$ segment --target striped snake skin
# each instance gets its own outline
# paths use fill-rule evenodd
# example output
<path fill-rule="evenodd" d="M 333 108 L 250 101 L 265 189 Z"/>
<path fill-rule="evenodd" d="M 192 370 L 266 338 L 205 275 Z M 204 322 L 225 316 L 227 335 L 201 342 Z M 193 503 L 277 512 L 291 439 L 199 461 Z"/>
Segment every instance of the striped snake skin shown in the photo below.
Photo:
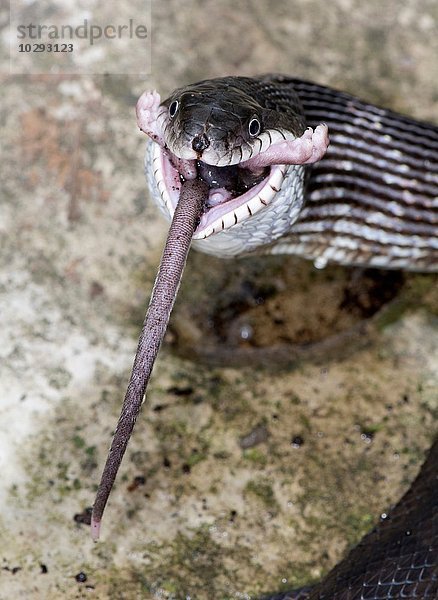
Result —
<path fill-rule="evenodd" d="M 294 253 L 315 261 L 321 266 L 328 262 L 355 265 L 423 271 L 438 271 L 438 127 L 417 121 L 364 102 L 348 94 L 308 82 L 291 79 L 290 83 L 297 92 L 303 105 L 307 123 L 312 127 L 324 120 L 329 126 L 330 144 L 326 156 L 310 169 L 305 206 L 289 233 L 278 240 L 270 249 L 272 253 Z"/>
<path fill-rule="evenodd" d="M 438 271 L 438 126 L 423 123 L 362 101 L 351 95 L 320 85 L 283 76 L 269 75 L 258 79 L 230 77 L 210 80 L 179 89 L 161 104 L 164 109 L 179 97 L 183 113 L 183 93 L 198 94 L 174 126 L 198 132 L 203 125 L 190 123 L 195 104 L 206 104 L 200 115 L 194 115 L 197 121 L 208 118 L 216 109 L 221 117 L 226 110 L 234 138 L 237 126 L 243 127 L 244 117 L 239 114 L 239 99 L 243 104 L 249 97 L 293 119 L 301 109 L 307 125 L 313 128 L 324 122 L 328 125 L 330 144 L 324 158 L 312 165 L 279 165 L 284 172 L 284 181 L 275 183 L 278 192 L 270 197 L 262 190 L 267 206 L 255 214 L 253 201 L 247 203 L 250 219 L 243 205 L 244 220 L 237 222 L 238 210 L 230 211 L 212 227 L 199 227 L 194 237 L 194 247 L 202 251 L 225 258 L 251 253 L 296 254 L 311 260 L 320 268 L 331 262 L 346 265 L 429 272 Z M 158 160 L 161 150 L 157 144 L 150 143 L 146 155 L 146 171 L 152 198 L 168 218 L 172 216 L 163 189 L 170 186 L 161 175 L 162 170 Z M 224 124 L 218 117 L 208 132 L 211 147 L 222 142 L 220 157 L 227 151 L 222 139 Z M 243 99 L 233 96 L 232 112 L 226 100 L 230 87 L 242 89 Z M 174 142 L 172 149 L 180 152 L 191 143 L 189 134 Z M 278 140 L 278 128 L 272 126 L 267 132 L 274 147 Z M 293 131 L 297 137 L 300 132 L 299 127 Z"/>

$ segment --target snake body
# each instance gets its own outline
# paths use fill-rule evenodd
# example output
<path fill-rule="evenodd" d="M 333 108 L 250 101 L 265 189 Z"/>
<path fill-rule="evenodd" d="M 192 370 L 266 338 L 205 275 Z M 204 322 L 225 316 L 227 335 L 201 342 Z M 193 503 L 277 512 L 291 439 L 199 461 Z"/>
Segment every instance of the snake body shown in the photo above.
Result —
<path fill-rule="evenodd" d="M 343 264 L 425 271 L 438 271 L 438 128 L 428 123 L 422 123 L 385 109 L 375 107 L 348 94 L 303 81 L 290 80 L 302 102 L 308 124 L 313 126 L 324 119 L 329 125 L 330 143 L 326 156 L 311 168 L 306 195 L 306 205 L 289 233 L 271 247 L 271 252 L 279 253 L 290 252 L 315 260 L 321 265 L 331 261 Z"/>
<path fill-rule="evenodd" d="M 164 258 L 184 256 L 175 272 L 181 275 L 190 240 L 178 234 L 178 214 L 187 213 L 198 249 L 224 258 L 254 253 L 293 253 L 314 261 L 319 268 L 331 263 L 433 272 L 438 270 L 438 128 L 364 102 L 348 94 L 305 81 L 276 75 L 255 78 L 230 77 L 208 80 L 178 89 L 162 103 L 157 92 L 144 92 L 137 105 L 138 126 L 152 138 L 146 154 L 146 171 L 153 199 L 173 223 Z M 271 596 L 271 600 L 301 599 L 372 600 L 403 598 L 438 599 L 438 497 L 437 472 L 438 446 L 436 442 L 418 478 L 387 520 L 373 531 L 314 589 Z M 172 297 L 158 298 L 168 267 L 162 263 L 143 330 L 131 380 L 97 495 L 92 518 L 93 534 L 97 538 L 104 508 L 138 414 L 147 382 L 141 370 L 151 371 L 179 283 L 172 281 Z M 197 211 L 201 201 L 205 203 L 198 225 Z M 147 337 L 153 324 L 161 334 Z M 155 309 L 164 303 L 168 309 L 165 315 Z M 180 203 L 191 201 L 180 210 Z"/>
<path fill-rule="evenodd" d="M 264 600 L 368 600 L 411 599 L 432 600 L 438 598 L 438 491 L 437 486 L 438 440 L 432 447 L 422 469 L 408 491 L 390 513 L 382 515 L 379 524 L 314 588 L 293 592 L 276 594 Z"/>
<path fill-rule="evenodd" d="M 256 79 L 232 77 L 210 80 L 176 90 L 161 106 L 159 122 L 163 122 L 163 144 L 187 160 L 196 158 L 190 142 L 201 134 L 208 137 L 208 149 L 197 156 L 224 168 L 227 160 L 231 164 L 245 153 L 239 164 L 247 164 L 250 151 L 264 155 L 285 136 L 284 120 L 291 119 L 290 136 L 300 138 L 305 123 L 316 131 L 322 122 L 328 125 L 330 144 L 325 155 L 316 163 L 270 165 L 268 184 L 236 210 L 233 199 L 209 209 L 195 235 L 194 247 L 217 256 L 228 257 L 251 253 L 293 253 L 312 260 L 320 267 L 331 261 L 340 264 L 423 271 L 438 271 L 438 128 L 364 102 L 351 95 L 323 86 L 296 79 L 271 75 Z M 150 144 L 146 157 L 146 171 L 153 198 L 168 217 L 172 215 L 172 193 L 161 163 L 163 152 L 159 144 Z M 263 128 L 251 147 L 245 136 L 245 127 L 253 114 L 258 114 Z M 168 107 L 178 101 L 180 118 L 166 119 Z M 278 115 L 278 122 L 273 122 L 272 111 Z"/>
<path fill-rule="evenodd" d="M 421 271 L 438 271 L 438 128 L 364 102 L 353 96 L 324 86 L 283 76 L 269 75 L 256 79 L 230 77 L 205 81 L 177 90 L 156 109 L 157 135 L 146 156 L 146 169 L 153 197 L 163 211 L 171 216 L 172 204 L 168 173 L 173 171 L 173 182 L 178 190 L 178 177 L 200 177 L 206 180 L 211 189 L 207 215 L 195 234 L 197 249 L 225 257 L 251 253 L 292 253 L 313 260 L 319 268 L 330 262 L 342 264 Z M 438 447 L 436 442 L 418 478 L 387 520 L 371 532 L 315 589 L 270 596 L 271 600 L 304 599 L 330 599 L 335 600 L 407 598 L 438 599 L 438 496 L 437 473 Z M 294 143 L 306 136 L 306 126 L 310 127 L 314 156 L 288 156 Z M 152 123 L 141 113 L 143 101 L 139 99 L 139 126 L 147 131 Z M 324 131 L 317 137 L 323 122 L 328 125 L 330 144 L 326 152 L 324 146 Z M 252 179 L 248 171 L 254 173 L 253 194 L 240 181 Z"/>
<path fill-rule="evenodd" d="M 172 210 L 161 161 L 163 154 L 169 153 L 191 164 L 191 176 L 203 177 L 206 169 L 214 186 L 223 186 L 229 169 L 231 178 L 237 178 L 235 164 L 244 168 L 254 160 L 254 154 L 262 156 L 280 144 L 288 131 L 293 139 L 299 139 L 308 125 L 316 132 L 321 123 L 327 123 L 330 137 L 329 149 L 315 161 L 297 161 L 274 166 L 267 160 L 259 160 L 265 168 L 265 178 L 274 190 L 272 195 L 263 188 L 253 195 L 265 201 L 258 211 L 252 198 L 241 208 L 231 205 L 235 199 L 226 192 L 221 202 L 230 203 L 230 209 L 198 229 L 194 242 L 199 250 L 224 257 L 253 253 L 293 253 L 314 261 L 317 268 L 332 263 L 430 272 L 438 270 L 438 128 L 362 101 L 351 95 L 321 85 L 279 75 L 269 75 L 256 79 L 230 77 L 206 81 L 176 90 L 160 107 L 158 120 L 164 123 L 159 144 L 150 144 L 146 157 L 146 170 L 153 198 L 166 215 L 171 215 Z M 380 523 L 316 588 L 272 596 L 270 600 L 326 599 L 337 600 L 407 598 L 438 599 L 438 528 L 437 441 L 416 480 L 386 521 Z M 251 117 L 260 122 L 259 145 L 252 144 L 247 132 Z M 275 169 L 280 169 L 279 179 L 274 182 Z M 176 114 L 169 118 L 168 112 L 176 109 Z M 253 187 L 261 188 L 257 179 Z"/>

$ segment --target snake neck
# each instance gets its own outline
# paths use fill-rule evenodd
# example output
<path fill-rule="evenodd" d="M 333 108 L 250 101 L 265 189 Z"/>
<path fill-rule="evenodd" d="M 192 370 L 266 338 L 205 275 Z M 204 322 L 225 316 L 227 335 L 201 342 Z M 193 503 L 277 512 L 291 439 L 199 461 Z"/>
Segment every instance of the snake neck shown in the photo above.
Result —
<path fill-rule="evenodd" d="M 314 261 L 320 268 L 330 261 L 342 264 L 422 271 L 438 271 L 438 128 L 432 124 L 420 122 L 364 102 L 350 95 L 319 85 L 295 79 L 290 79 L 302 102 L 309 126 L 323 119 L 329 124 L 330 145 L 324 159 L 308 168 L 309 176 L 305 192 L 306 202 L 296 222 L 287 234 L 267 249 L 271 253 L 294 253 Z"/>

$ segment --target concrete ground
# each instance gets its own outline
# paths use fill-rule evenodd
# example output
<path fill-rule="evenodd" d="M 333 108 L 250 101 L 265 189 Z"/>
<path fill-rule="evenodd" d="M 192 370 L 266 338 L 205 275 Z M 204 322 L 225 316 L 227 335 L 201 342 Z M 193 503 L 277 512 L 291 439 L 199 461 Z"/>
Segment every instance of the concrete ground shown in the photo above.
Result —
<path fill-rule="evenodd" d="M 431 0 L 334 0 L 254 1 L 170 0 L 152 4 L 152 71 L 150 76 L 8 76 L 3 62 L 1 101 L 3 183 L 0 204 L 0 341 L 0 599 L 23 598 L 153 598 L 211 600 L 246 598 L 319 579 L 410 484 L 436 431 L 438 367 L 437 277 L 409 274 L 397 287 L 396 298 L 359 343 L 329 352 L 317 362 L 302 362 L 293 369 L 233 365 L 232 354 L 225 352 L 223 366 L 192 357 L 202 352 L 203 336 L 219 322 L 227 331 L 213 339 L 223 351 L 230 340 L 241 350 L 252 348 L 241 336 L 250 327 L 262 347 L 274 342 L 264 334 L 280 322 L 280 338 L 296 339 L 285 331 L 296 317 L 314 332 L 322 321 L 335 328 L 342 290 L 354 276 L 348 269 L 317 270 L 293 257 L 224 262 L 192 252 L 168 337 L 160 353 L 145 404 L 105 515 L 101 542 L 92 543 L 86 521 L 126 387 L 141 322 L 168 227 L 149 200 L 142 165 L 145 139 L 135 127 L 135 100 L 145 88 L 157 88 L 163 95 L 188 82 L 219 75 L 283 72 L 326 83 L 419 118 L 438 121 L 438 4 Z M 345 322 L 345 328 L 357 320 L 353 309 Z M 198 303 L 205 328 L 195 322 Z"/>

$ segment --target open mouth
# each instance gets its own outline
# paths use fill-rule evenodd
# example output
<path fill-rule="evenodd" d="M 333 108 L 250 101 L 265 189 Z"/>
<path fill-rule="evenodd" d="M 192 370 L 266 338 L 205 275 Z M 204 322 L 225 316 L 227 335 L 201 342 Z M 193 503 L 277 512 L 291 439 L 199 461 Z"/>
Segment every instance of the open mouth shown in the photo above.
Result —
<path fill-rule="evenodd" d="M 253 137 L 253 144 L 249 146 L 249 156 L 244 156 L 241 145 L 237 146 L 242 162 L 236 162 L 232 154 L 216 157 L 214 161 L 224 166 L 213 165 L 201 160 L 210 144 L 203 134 L 198 133 L 181 148 L 181 156 L 171 152 L 182 130 L 186 138 L 192 118 L 181 123 L 173 121 L 178 111 L 179 101 L 174 99 L 167 108 L 156 91 L 145 91 L 139 99 L 136 106 L 138 127 L 152 139 L 147 155 L 163 205 L 172 219 L 179 200 L 181 185 L 184 179 L 201 178 L 208 184 L 209 192 L 204 212 L 193 238 L 200 240 L 240 224 L 271 204 L 282 187 L 291 165 L 305 165 L 314 163 L 323 157 L 328 147 L 328 127 L 324 124 L 318 125 L 315 130 L 308 128 L 301 134 L 277 127 L 260 132 L 261 125 L 255 117 L 249 121 L 248 135 Z M 251 131 L 252 122 L 257 120 L 258 131 Z M 211 113 L 209 108 L 206 124 Z M 189 101 L 194 94 L 188 94 Z"/>
<path fill-rule="evenodd" d="M 209 194 L 204 211 L 193 239 L 203 239 L 240 223 L 252 216 L 269 205 L 281 188 L 287 169 L 286 165 L 273 165 L 253 170 L 236 165 L 220 167 L 213 166 L 201 161 L 195 161 L 197 176 L 205 181 L 209 187 Z M 176 167 L 177 162 L 171 153 L 158 144 L 152 142 L 151 146 L 154 177 L 165 206 L 172 218 L 179 199 L 180 188 L 184 179 Z"/>

